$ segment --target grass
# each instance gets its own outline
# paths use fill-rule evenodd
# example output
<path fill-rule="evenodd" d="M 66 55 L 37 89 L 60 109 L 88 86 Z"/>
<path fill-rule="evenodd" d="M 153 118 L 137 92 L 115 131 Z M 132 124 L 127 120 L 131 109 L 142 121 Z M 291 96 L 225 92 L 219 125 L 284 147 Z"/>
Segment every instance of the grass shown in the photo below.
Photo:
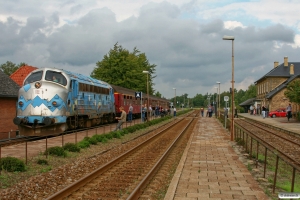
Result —
<path fill-rule="evenodd" d="M 247 168 L 249 171 L 253 171 L 251 170 L 253 169 L 251 164 L 248 163 Z"/>
<path fill-rule="evenodd" d="M 135 134 L 127 134 L 122 136 L 122 140 L 118 139 L 114 139 L 110 140 L 104 137 L 102 141 L 96 145 L 92 145 L 91 148 L 81 149 L 81 152 L 71 152 L 67 151 L 64 155 L 66 157 L 61 157 L 50 155 L 44 155 L 44 152 L 40 152 L 40 154 L 35 157 L 28 159 L 28 163 L 25 167 L 26 171 L 21 173 L 17 173 L 11 172 L 1 171 L 0 176 L 0 189 L 4 189 L 26 180 L 31 177 L 44 173 L 46 173 L 54 169 L 69 163 L 71 163 L 79 159 L 83 159 L 91 156 L 92 155 L 99 154 L 99 152 L 106 151 L 113 145 L 119 145 L 124 142 L 132 140 L 146 133 L 145 129 L 141 129 L 143 130 L 138 130 L 133 133 Z M 174 119 L 170 118 L 172 119 L 167 119 L 159 122 L 159 126 L 165 124 L 169 122 Z M 152 126 L 153 129 L 157 128 L 156 126 Z"/>
<path fill-rule="evenodd" d="M 276 168 L 276 160 L 279 155 L 277 151 L 272 152 L 269 150 L 267 150 L 266 176 L 268 177 L 268 184 L 262 183 L 262 187 L 263 187 L 266 194 L 273 199 L 278 199 L 277 194 L 279 192 L 290 192 L 291 190 L 292 170 L 294 169 L 290 165 L 286 163 L 280 158 L 279 159 L 277 172 L 276 183 L 276 187 L 275 194 L 269 191 L 273 186 L 274 180 L 274 176 Z M 265 158 L 265 147 L 261 144 L 259 144 L 258 153 L 258 158 L 256 158 L 257 152 L 257 143 L 253 138 L 252 145 L 252 149 L 251 156 L 260 163 L 261 170 L 262 174 L 254 175 L 257 177 L 263 177 L 263 170 Z M 250 143 L 250 137 L 244 133 L 244 142 L 242 137 L 235 138 L 238 145 L 245 144 L 246 139 L 248 136 L 247 145 L 243 148 L 248 150 L 247 152 L 248 154 L 251 148 Z M 296 171 L 296 174 L 294 186 L 294 192 L 300 192 L 300 172 Z M 247 167 L 249 171 L 252 171 L 253 165 L 248 164 Z"/>
<path fill-rule="evenodd" d="M 47 166 L 39 171 L 42 173 L 45 173 L 52 170 L 52 167 L 51 166 Z"/>

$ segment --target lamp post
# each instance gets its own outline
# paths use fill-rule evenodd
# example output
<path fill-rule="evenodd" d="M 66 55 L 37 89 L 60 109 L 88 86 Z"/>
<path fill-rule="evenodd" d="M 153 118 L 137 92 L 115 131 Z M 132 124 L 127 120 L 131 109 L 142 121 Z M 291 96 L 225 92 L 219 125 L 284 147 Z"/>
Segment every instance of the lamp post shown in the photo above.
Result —
<path fill-rule="evenodd" d="M 147 120 L 148 122 L 150 117 L 149 114 L 149 105 L 150 107 L 149 102 L 149 80 L 148 82 L 149 71 L 143 71 L 143 73 L 147 74 Z"/>
<path fill-rule="evenodd" d="M 231 105 L 231 141 L 233 141 L 234 131 L 234 36 L 223 36 L 223 40 L 231 40 L 232 42 L 232 82 L 231 80 L 232 84 L 232 95 L 231 102 L 232 100 Z"/>
<path fill-rule="evenodd" d="M 174 104 L 173 106 L 175 109 L 176 105 L 176 88 L 172 88 L 174 89 Z"/>
<path fill-rule="evenodd" d="M 213 87 L 217 89 L 217 96 L 218 94 L 218 87 Z M 218 98 L 216 96 L 216 102 L 218 102 Z M 218 108 L 218 104 L 219 105 L 218 103 L 216 107 L 215 105 L 215 108 Z M 217 112 L 215 112 L 215 116 L 217 116 Z M 219 113 L 219 110 L 218 111 Z"/>
<path fill-rule="evenodd" d="M 219 100 L 218 105 L 218 116 L 220 119 L 220 82 L 216 82 L 218 85 L 219 83 L 219 89 L 218 92 L 219 90 L 218 96 L 219 94 L 218 102 Z"/>
<path fill-rule="evenodd" d="M 212 96 L 208 95 L 207 100 L 208 98 L 208 108 L 210 105 L 210 97 Z"/>

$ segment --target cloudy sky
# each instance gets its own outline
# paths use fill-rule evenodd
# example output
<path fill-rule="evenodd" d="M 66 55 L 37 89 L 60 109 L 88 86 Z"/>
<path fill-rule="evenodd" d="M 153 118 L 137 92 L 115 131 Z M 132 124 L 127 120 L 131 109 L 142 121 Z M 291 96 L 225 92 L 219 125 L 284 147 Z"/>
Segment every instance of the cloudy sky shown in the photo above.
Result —
<path fill-rule="evenodd" d="M 17 64 L 23 62 L 36 67 L 50 67 L 61 68 L 89 75 L 95 67 L 95 63 L 102 60 L 116 42 L 131 51 L 136 47 L 142 52 L 146 53 L 150 63 L 156 65 L 155 89 L 168 98 L 174 97 L 174 87 L 178 96 L 187 93 L 190 98 L 197 94 L 201 94 L 217 92 L 217 81 L 221 82 L 221 91 L 228 91 L 231 86 L 232 70 L 231 72 L 232 41 L 221 40 L 224 35 L 234 36 L 234 50 L 235 88 L 244 90 L 273 68 L 275 60 L 282 64 L 284 56 L 288 56 L 289 61 L 300 62 L 300 20 L 299 16 L 300 0 L 154 0 L 54 0 L 44 1 L 28 0 L 24 1 L 18 0 L 11 1 L 0 0 L 0 64 L 11 61 Z"/>

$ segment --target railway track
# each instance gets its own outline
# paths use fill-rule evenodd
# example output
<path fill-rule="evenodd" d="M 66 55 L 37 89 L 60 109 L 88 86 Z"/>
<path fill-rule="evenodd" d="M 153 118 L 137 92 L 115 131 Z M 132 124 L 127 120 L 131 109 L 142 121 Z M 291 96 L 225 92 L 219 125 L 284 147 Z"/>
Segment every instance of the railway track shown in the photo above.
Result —
<path fill-rule="evenodd" d="M 292 135 L 287 133 L 279 132 L 277 130 L 267 127 L 262 124 L 258 124 L 254 122 L 247 120 L 236 120 L 236 125 L 237 125 L 243 130 L 249 133 L 250 134 L 260 142 L 265 144 L 267 146 L 274 152 L 275 152 L 281 155 L 283 159 L 287 161 L 289 163 L 294 167 L 298 169 L 300 169 L 300 139 L 298 136 Z"/>
<path fill-rule="evenodd" d="M 160 178 L 154 178 L 159 171 L 159 169 L 166 172 L 166 169 L 162 168 L 164 162 L 166 162 L 177 154 L 178 155 L 178 151 L 174 151 L 175 146 L 181 146 L 186 143 L 188 136 L 182 137 L 185 134 L 190 134 L 193 126 L 193 118 L 197 116 L 197 114 L 193 114 L 184 119 L 176 120 L 172 124 L 156 133 L 147 140 L 104 165 L 100 167 L 66 188 L 52 195 L 47 199 L 75 199 L 79 198 L 88 199 L 136 199 L 140 197 L 147 199 L 152 198 L 148 196 L 154 193 L 150 192 L 162 186 L 156 181 Z M 177 142 L 181 141 L 181 145 Z M 153 180 L 151 184 L 149 183 Z"/>

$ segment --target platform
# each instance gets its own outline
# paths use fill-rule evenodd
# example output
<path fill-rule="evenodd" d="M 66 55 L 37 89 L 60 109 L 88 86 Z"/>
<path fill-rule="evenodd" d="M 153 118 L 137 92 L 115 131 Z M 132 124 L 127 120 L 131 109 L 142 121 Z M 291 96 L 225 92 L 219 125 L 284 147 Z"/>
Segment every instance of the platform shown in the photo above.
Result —
<path fill-rule="evenodd" d="M 239 117 L 242 118 L 244 117 L 259 121 L 260 121 L 273 126 L 279 128 L 292 132 L 296 133 L 300 135 L 300 123 L 297 119 L 293 118 L 288 121 L 289 120 L 285 117 L 280 117 L 272 118 L 270 117 L 264 118 L 260 115 L 251 115 L 248 113 L 239 113 Z"/>
<path fill-rule="evenodd" d="M 238 156 L 232 148 L 233 143 L 231 142 L 229 133 L 222 126 L 216 118 L 199 117 L 198 121 L 179 164 L 168 190 L 164 200 L 213 200 L 236 199 L 257 199 L 261 200 L 266 199 L 270 199 L 259 186 L 250 173 L 244 164 L 240 161 Z"/>

